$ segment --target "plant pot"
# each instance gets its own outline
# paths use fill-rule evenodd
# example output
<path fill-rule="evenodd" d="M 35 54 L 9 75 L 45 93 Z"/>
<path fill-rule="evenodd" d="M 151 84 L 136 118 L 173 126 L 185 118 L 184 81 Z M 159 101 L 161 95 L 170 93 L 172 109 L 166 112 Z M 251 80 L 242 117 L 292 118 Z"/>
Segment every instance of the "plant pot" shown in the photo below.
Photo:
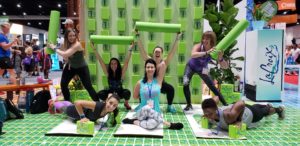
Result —
<path fill-rule="evenodd" d="M 252 24 L 253 30 L 262 30 L 265 25 L 266 25 L 266 21 L 262 20 L 258 21 L 252 21 Z"/>

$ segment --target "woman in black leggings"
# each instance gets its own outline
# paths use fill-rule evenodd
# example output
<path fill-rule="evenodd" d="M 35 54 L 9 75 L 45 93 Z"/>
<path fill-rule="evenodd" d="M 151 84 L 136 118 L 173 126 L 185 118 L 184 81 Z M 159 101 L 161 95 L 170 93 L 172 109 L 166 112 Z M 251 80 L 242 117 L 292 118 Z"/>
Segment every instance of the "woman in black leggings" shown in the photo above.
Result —
<path fill-rule="evenodd" d="M 134 44 L 132 44 L 128 51 L 128 54 L 124 62 L 123 68 L 121 67 L 120 62 L 117 58 L 111 58 L 109 63 L 108 66 L 107 66 L 97 51 L 93 44 L 91 44 L 91 45 L 100 64 L 102 68 L 104 73 L 108 78 L 108 81 L 109 87 L 110 88 L 99 91 L 97 95 L 101 100 L 105 101 L 109 93 L 115 93 L 119 95 L 120 97 L 125 99 L 124 106 L 125 106 L 127 110 L 131 110 L 131 108 L 128 102 L 129 98 L 130 100 L 131 92 L 127 89 L 123 89 L 122 84 L 123 79 L 124 81 L 125 74 L 128 67 L 128 64 L 131 57 L 132 51 Z"/>
<path fill-rule="evenodd" d="M 98 101 L 98 99 L 96 95 L 96 92 L 92 86 L 90 76 L 89 70 L 86 62 L 84 58 L 84 47 L 83 49 L 80 43 L 77 39 L 76 33 L 73 29 L 68 29 L 64 36 L 64 43 L 60 49 L 58 49 L 52 44 L 50 44 L 50 48 L 52 48 L 58 54 L 62 56 L 67 62 L 65 66 L 64 67 L 61 79 L 61 84 L 60 82 L 62 92 L 65 100 L 71 101 L 70 100 L 70 93 L 68 87 L 68 85 L 71 80 L 75 75 L 79 76 L 85 88 L 94 101 Z"/>

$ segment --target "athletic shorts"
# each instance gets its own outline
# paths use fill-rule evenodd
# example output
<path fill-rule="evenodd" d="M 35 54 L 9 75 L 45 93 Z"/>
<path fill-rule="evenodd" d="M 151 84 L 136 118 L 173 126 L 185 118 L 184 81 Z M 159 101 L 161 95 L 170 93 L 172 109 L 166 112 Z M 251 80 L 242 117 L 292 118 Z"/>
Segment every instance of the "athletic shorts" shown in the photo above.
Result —
<path fill-rule="evenodd" d="M 11 61 L 9 57 L 1 57 L 0 60 L 0 68 L 3 69 L 13 69 L 13 66 Z"/>

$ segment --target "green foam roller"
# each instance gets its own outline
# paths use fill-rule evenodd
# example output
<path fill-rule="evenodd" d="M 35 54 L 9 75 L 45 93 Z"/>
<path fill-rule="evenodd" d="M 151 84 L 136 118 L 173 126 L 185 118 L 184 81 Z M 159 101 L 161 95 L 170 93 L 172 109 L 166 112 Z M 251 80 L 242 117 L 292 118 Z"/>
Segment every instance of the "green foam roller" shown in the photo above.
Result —
<path fill-rule="evenodd" d="M 77 133 L 82 134 L 93 135 L 94 133 L 94 122 L 90 121 L 82 123 L 84 122 L 80 122 L 80 120 L 79 119 L 77 122 Z"/>
<path fill-rule="evenodd" d="M 244 30 L 248 27 L 249 23 L 247 20 L 243 19 L 244 20 L 239 21 L 229 33 L 219 42 L 215 48 L 215 49 L 216 50 L 211 53 L 210 54 L 213 59 L 217 59 L 218 55 L 218 52 L 222 50 L 225 51 L 236 39 Z"/>
<path fill-rule="evenodd" d="M 241 94 L 240 92 L 233 92 L 232 95 L 232 100 L 235 102 L 239 100 L 240 100 Z"/>
<path fill-rule="evenodd" d="M 239 132 L 238 126 L 234 125 L 229 125 L 229 137 L 234 139 L 239 138 L 239 137 L 238 130 Z"/>
<path fill-rule="evenodd" d="M 136 22 L 135 25 L 135 29 L 139 30 L 140 31 L 157 32 L 176 33 L 181 31 L 181 24 L 162 23 L 143 22 Z"/>
<path fill-rule="evenodd" d="M 96 44 L 128 44 L 128 45 L 132 43 L 134 41 L 134 37 L 132 36 L 112 36 L 96 35 L 91 35 L 90 38 L 90 40 Z"/>
<path fill-rule="evenodd" d="M 50 16 L 50 18 L 48 30 L 48 43 L 56 44 L 57 42 L 57 33 L 59 32 L 60 22 L 60 12 L 58 11 L 51 11 Z M 46 51 L 49 54 L 53 54 L 55 53 L 53 49 L 47 48 Z"/>

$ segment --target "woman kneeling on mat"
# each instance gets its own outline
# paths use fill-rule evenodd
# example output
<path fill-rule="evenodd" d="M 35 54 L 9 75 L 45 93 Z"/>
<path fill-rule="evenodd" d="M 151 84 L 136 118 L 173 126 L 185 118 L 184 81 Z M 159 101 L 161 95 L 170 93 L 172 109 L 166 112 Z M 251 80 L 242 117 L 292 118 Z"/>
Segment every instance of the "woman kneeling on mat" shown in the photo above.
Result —
<path fill-rule="evenodd" d="M 137 117 L 133 119 L 129 119 L 127 118 L 123 120 L 124 125 L 125 124 L 134 124 L 143 128 L 151 130 L 156 128 L 162 123 L 171 129 L 175 129 L 178 130 L 183 128 L 183 124 L 181 123 L 171 123 L 163 120 L 160 109 L 159 104 L 159 99 L 161 91 L 161 86 L 164 74 L 166 70 L 166 68 L 165 64 L 161 64 L 160 71 L 157 76 L 156 69 L 156 62 L 152 59 L 148 59 L 145 63 L 145 74 L 143 79 L 139 81 L 138 81 L 134 89 L 134 93 L 133 97 L 137 99 L 140 97 L 141 101 L 140 104 L 135 110 L 137 113 Z"/>
<path fill-rule="evenodd" d="M 100 101 L 86 101 L 82 100 L 76 101 L 74 105 L 67 106 L 64 110 L 68 117 L 74 121 L 80 120 L 82 122 L 93 121 L 93 122 L 97 121 L 97 119 L 105 117 L 108 114 L 112 112 L 113 112 L 114 118 L 112 125 L 116 125 L 116 118 L 118 114 L 118 106 L 120 98 L 119 97 L 117 94 L 109 94 L 105 101 L 104 102 Z"/>
<path fill-rule="evenodd" d="M 202 107 L 204 115 L 204 117 L 208 118 L 212 123 L 216 123 L 218 127 L 216 128 L 222 128 L 220 129 L 228 130 L 229 125 L 235 124 L 236 125 L 241 126 L 241 123 L 245 123 L 247 126 L 247 128 L 251 128 L 256 127 L 257 123 L 265 117 L 277 113 L 280 120 L 283 120 L 285 115 L 285 110 L 283 106 L 279 106 L 278 108 L 274 108 L 271 104 L 265 105 L 256 104 L 252 105 L 248 105 L 243 102 L 245 101 L 239 101 L 233 104 L 234 105 L 229 105 L 228 107 L 220 108 L 217 107 L 218 99 L 208 98 L 210 99 L 205 99 L 202 103 Z"/>
<path fill-rule="evenodd" d="M 97 96 L 102 100 L 104 101 L 109 93 L 115 93 L 119 95 L 120 97 L 125 99 L 124 106 L 125 106 L 127 110 L 131 110 L 131 108 L 128 102 L 128 101 L 130 98 L 131 94 L 129 90 L 127 89 L 123 89 L 122 84 L 123 79 L 124 81 L 126 70 L 127 70 L 129 61 L 131 57 L 132 51 L 134 44 L 131 45 L 128 51 L 128 54 L 126 58 L 122 69 L 120 62 L 117 58 L 111 58 L 108 66 L 107 66 L 95 48 L 93 43 L 91 43 L 91 47 L 92 47 L 97 58 L 102 68 L 104 73 L 108 78 L 108 83 L 109 87 L 110 88 L 99 91 Z"/>
<path fill-rule="evenodd" d="M 69 90 L 68 85 L 72 78 L 77 74 L 80 78 L 85 88 L 94 101 L 98 101 L 98 99 L 96 95 L 96 92 L 92 86 L 88 66 L 84 58 L 84 49 L 81 45 L 76 36 L 77 36 L 75 31 L 71 29 L 67 29 L 67 30 L 64 36 L 64 43 L 60 49 L 57 49 L 55 45 L 49 43 L 49 47 L 53 49 L 58 54 L 64 58 L 67 62 L 63 70 L 61 80 L 61 84 L 60 82 L 62 92 L 65 100 L 70 101 L 70 94 Z"/>
<path fill-rule="evenodd" d="M 195 44 L 192 50 L 191 57 L 191 58 L 186 65 L 183 78 L 184 89 L 183 87 L 185 97 L 187 102 L 187 106 L 183 109 L 187 111 L 191 109 L 192 109 L 190 90 L 189 88 L 190 82 L 194 74 L 197 73 L 209 88 L 215 95 L 219 97 L 223 105 L 227 105 L 227 104 L 220 92 L 218 91 L 213 82 L 208 75 L 209 71 L 208 68 L 208 64 L 211 60 L 210 53 L 214 50 L 213 46 L 215 46 L 216 42 L 216 37 L 215 33 L 211 31 L 208 31 L 203 34 L 202 38 L 201 43 Z M 222 68 L 224 68 L 228 67 L 228 63 L 223 59 L 223 55 L 221 51 L 218 57 L 218 61 Z"/>

